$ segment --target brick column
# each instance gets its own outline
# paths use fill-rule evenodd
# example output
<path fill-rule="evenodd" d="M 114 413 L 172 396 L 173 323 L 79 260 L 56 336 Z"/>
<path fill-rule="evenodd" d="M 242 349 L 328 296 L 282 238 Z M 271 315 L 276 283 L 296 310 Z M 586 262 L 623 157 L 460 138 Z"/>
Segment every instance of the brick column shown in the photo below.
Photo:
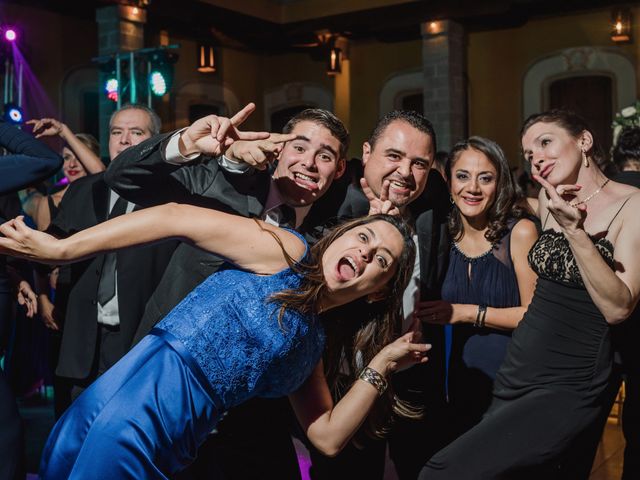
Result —
<path fill-rule="evenodd" d="M 466 82 L 464 76 L 466 68 L 466 45 L 464 28 L 458 23 L 451 21 L 436 21 L 421 24 L 422 39 L 424 114 L 433 123 L 437 137 L 437 149 L 442 150 L 450 150 L 453 144 L 467 136 L 466 93 Z"/>
<path fill-rule="evenodd" d="M 112 5 L 96 9 L 96 20 L 98 24 L 98 34 L 99 38 L 98 47 L 99 56 L 110 55 L 120 52 L 141 49 L 144 45 L 144 24 L 146 20 L 146 13 L 144 9 L 121 5 Z M 109 73 L 101 71 L 99 75 L 99 84 L 98 88 L 99 94 L 99 114 L 101 155 L 108 158 L 108 142 L 109 136 L 108 125 L 110 116 L 116 108 L 115 102 L 107 99 L 104 90 L 104 85 Z M 125 83 L 124 77 L 121 83 Z"/>

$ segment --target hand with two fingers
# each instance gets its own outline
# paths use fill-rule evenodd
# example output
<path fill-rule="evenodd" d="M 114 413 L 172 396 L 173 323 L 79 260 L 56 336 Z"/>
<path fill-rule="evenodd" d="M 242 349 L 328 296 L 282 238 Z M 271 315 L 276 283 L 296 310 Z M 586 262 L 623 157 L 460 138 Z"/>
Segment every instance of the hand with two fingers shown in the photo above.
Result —
<path fill-rule="evenodd" d="M 271 133 L 268 138 L 256 140 L 239 140 L 234 142 L 225 152 L 225 156 L 235 161 L 244 163 L 259 170 L 263 170 L 267 168 L 277 160 L 286 142 L 296 139 L 296 134 L 283 134 Z"/>
<path fill-rule="evenodd" d="M 389 180 L 384 180 L 382 184 L 382 189 L 380 193 L 380 197 L 377 197 L 363 176 L 360 180 L 360 182 L 363 192 L 368 200 L 370 207 L 368 215 L 382 214 L 397 215 L 401 214 L 399 210 L 389 199 L 389 192 L 390 184 Z"/>
<path fill-rule="evenodd" d="M 266 132 L 242 132 L 237 127 L 242 124 L 255 109 L 255 104 L 250 103 L 231 118 L 221 117 L 214 115 L 210 115 L 197 120 L 180 135 L 179 148 L 182 155 L 187 156 L 198 154 L 203 154 L 211 156 L 218 156 L 225 152 L 236 140 L 257 140 L 269 138 L 270 134 Z"/>
<path fill-rule="evenodd" d="M 544 189 L 549 200 L 547 206 L 549 211 L 563 231 L 573 231 L 583 229 L 583 224 L 586 217 L 587 208 L 585 202 L 579 203 L 572 203 L 571 200 L 575 199 L 576 195 L 581 189 L 581 185 L 558 185 L 556 188 L 545 179 L 537 175 L 532 176 Z"/>

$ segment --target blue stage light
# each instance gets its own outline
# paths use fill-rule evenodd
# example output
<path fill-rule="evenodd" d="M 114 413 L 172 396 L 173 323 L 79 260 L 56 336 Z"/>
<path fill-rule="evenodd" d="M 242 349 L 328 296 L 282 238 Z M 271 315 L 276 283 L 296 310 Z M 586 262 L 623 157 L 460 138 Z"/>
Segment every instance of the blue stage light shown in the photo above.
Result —
<path fill-rule="evenodd" d="M 4 113 L 3 117 L 6 122 L 14 124 L 22 124 L 24 115 L 22 108 L 15 104 L 9 103 L 4 105 Z"/>

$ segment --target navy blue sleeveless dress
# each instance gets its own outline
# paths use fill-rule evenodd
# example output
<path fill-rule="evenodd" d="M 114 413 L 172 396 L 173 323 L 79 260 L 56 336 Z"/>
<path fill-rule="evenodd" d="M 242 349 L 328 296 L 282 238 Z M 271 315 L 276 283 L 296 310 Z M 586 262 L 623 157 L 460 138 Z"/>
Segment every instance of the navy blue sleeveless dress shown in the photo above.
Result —
<path fill-rule="evenodd" d="M 504 359 L 512 332 L 486 327 L 479 329 L 470 324 L 452 325 L 452 339 L 448 373 L 448 396 L 452 414 L 451 435 L 455 438 L 478 422 L 489 407 L 492 396 L 493 383 L 497 372 Z M 507 232 L 497 244 L 482 255 L 473 258 L 466 255 L 454 244 L 452 245 L 447 273 L 442 288 L 442 299 L 451 303 L 483 305 L 499 308 L 520 306 L 520 298 L 515 270 L 511 259 L 510 250 L 511 233 L 516 221 L 511 221 Z"/>
<path fill-rule="evenodd" d="M 321 357 L 324 346 L 324 332 L 318 319 L 288 309 L 279 324 L 278 305 L 267 300 L 273 293 L 298 287 L 302 278 L 289 268 L 268 277 L 230 268 L 213 274 L 193 291 L 134 348 L 86 390 L 56 424 L 45 447 L 40 474 L 42 479 L 166 479 L 192 462 L 199 446 L 213 429 L 224 411 L 253 397 L 281 397 L 295 391 L 311 373 Z"/>
<path fill-rule="evenodd" d="M 588 294 L 567 240 L 562 233 L 546 230 L 539 238 L 529 253 L 529 263 L 539 276 L 532 301 L 523 319 L 513 333 L 504 362 L 496 377 L 491 406 L 481 422 L 431 458 L 420 474 L 420 479 L 454 479 L 458 480 L 501 479 L 551 479 L 584 478 L 582 460 L 577 456 L 567 463 L 567 458 L 607 415 L 613 399 L 611 386 L 612 352 L 609 325 Z M 606 237 L 592 239 L 598 251 L 610 267 L 614 268 L 613 245 Z"/>

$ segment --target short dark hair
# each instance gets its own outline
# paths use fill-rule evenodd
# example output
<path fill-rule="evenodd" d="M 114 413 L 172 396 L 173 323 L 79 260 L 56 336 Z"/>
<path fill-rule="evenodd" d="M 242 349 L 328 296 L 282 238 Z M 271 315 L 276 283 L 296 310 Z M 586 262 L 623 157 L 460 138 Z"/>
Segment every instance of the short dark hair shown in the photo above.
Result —
<path fill-rule="evenodd" d="M 114 111 L 111 116 L 109 122 L 109 127 L 111 130 L 111 126 L 116 115 L 121 112 L 127 110 L 131 110 L 131 109 L 144 111 L 148 115 L 149 119 L 149 131 L 152 136 L 156 135 L 160 133 L 161 125 L 161 120 L 157 113 L 153 110 L 145 105 L 141 104 L 129 104 L 124 105 L 120 108 Z"/>
<path fill-rule="evenodd" d="M 395 121 L 403 121 L 420 131 L 428 135 L 431 139 L 433 146 L 433 150 L 437 152 L 436 137 L 434 128 L 431 122 L 421 114 L 412 110 L 394 110 L 384 115 L 376 124 L 369 138 L 368 142 L 373 150 L 375 144 L 388 126 Z"/>
<path fill-rule="evenodd" d="M 593 130 L 585 119 L 581 116 L 573 111 L 562 109 L 553 109 L 548 111 L 531 115 L 525 120 L 520 133 L 521 139 L 528 129 L 536 123 L 554 123 L 562 128 L 575 138 L 579 137 L 584 131 L 589 131 L 593 138 L 593 144 L 588 154 L 602 171 L 607 169 L 609 161 L 602 147 L 595 136 Z"/>
<path fill-rule="evenodd" d="M 283 133 L 287 134 L 291 132 L 297 124 L 303 121 L 309 121 L 327 128 L 331 133 L 340 143 L 340 159 L 346 158 L 347 151 L 349 147 L 350 139 L 350 134 L 341 120 L 331 112 L 323 109 L 311 108 L 302 111 L 290 119 L 283 128 Z"/>
<path fill-rule="evenodd" d="M 612 152 L 612 158 L 614 163 L 619 170 L 624 170 L 627 163 L 636 162 L 640 163 L 640 127 L 635 126 L 633 127 L 625 127 L 620 133 Z"/>

